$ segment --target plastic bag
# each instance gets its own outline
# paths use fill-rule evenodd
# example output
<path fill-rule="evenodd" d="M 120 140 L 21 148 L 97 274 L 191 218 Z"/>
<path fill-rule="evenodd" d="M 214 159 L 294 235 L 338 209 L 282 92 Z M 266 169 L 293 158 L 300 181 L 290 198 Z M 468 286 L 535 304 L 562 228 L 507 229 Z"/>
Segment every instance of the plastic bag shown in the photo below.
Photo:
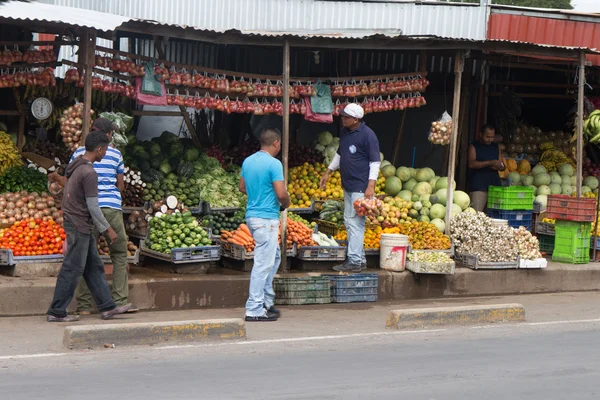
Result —
<path fill-rule="evenodd" d="M 304 100 L 306 108 L 305 120 L 310 122 L 327 123 L 333 123 L 333 116 L 331 113 L 327 114 L 322 114 L 313 112 L 310 97 L 304 97 Z"/>
<path fill-rule="evenodd" d="M 440 119 L 436 121 L 432 122 L 431 127 L 430 133 L 428 139 L 431 143 L 439 145 L 449 145 L 452 134 L 453 128 L 453 124 L 452 117 L 445 111 Z"/>

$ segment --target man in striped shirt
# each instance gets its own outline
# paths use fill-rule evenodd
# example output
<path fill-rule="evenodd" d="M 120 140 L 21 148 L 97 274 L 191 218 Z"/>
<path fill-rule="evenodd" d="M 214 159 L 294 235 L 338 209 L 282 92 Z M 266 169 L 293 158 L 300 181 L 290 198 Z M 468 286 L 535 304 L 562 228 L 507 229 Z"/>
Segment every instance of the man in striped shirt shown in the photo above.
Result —
<path fill-rule="evenodd" d="M 112 298 L 118 307 L 128 303 L 127 240 L 127 236 L 125 230 L 122 209 L 122 202 L 121 193 L 124 189 L 124 164 L 121 152 L 111 145 L 107 150 L 106 154 L 102 160 L 93 164 L 94 169 L 98 176 L 98 203 L 103 214 L 111 227 L 117 233 L 118 239 L 109 245 L 110 255 L 113 267 Z M 75 295 L 78 303 L 77 310 L 80 314 L 89 314 L 93 307 L 93 300 L 90 292 L 84 280 L 81 280 L 76 290 Z M 93 122 L 92 131 L 103 131 L 112 142 L 113 132 L 119 128 L 108 119 L 98 118 Z M 67 179 L 56 174 L 50 174 L 49 179 L 56 181 L 64 187 Z M 70 162 L 85 153 L 85 147 L 79 147 L 72 156 Z M 137 307 L 132 305 L 128 312 L 138 311 Z"/>

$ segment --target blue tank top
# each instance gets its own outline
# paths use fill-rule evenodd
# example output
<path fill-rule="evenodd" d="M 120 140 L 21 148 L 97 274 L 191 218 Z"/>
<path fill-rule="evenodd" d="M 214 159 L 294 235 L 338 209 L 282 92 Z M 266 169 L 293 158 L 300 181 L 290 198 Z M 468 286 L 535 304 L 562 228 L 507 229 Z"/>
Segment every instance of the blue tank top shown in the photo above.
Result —
<path fill-rule="evenodd" d="M 501 181 L 497 170 L 495 170 L 490 167 L 479 169 L 470 169 L 471 184 L 470 191 L 488 191 L 488 186 L 501 186 Z M 495 143 L 487 145 L 477 142 L 473 143 L 476 153 L 476 160 L 481 162 L 499 159 L 499 146 Z"/>

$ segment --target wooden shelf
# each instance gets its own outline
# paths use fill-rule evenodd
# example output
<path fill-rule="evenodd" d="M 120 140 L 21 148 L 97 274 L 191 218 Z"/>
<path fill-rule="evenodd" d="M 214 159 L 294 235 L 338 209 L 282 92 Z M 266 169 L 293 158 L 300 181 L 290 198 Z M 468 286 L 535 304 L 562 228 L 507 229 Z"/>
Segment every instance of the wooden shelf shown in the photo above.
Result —
<path fill-rule="evenodd" d="M 62 66 L 63 62 L 58 62 L 54 61 L 56 62 L 38 63 L 34 64 L 16 63 L 12 64 L 9 66 L 0 64 L 0 70 L 3 69 L 11 69 L 36 68 L 57 67 Z"/>

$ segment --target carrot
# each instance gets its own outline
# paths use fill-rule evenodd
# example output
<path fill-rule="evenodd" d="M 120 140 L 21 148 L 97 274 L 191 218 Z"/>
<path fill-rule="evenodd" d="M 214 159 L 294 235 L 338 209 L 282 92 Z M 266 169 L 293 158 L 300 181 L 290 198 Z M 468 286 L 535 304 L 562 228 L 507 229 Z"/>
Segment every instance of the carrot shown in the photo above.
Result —
<path fill-rule="evenodd" d="M 242 246 L 245 246 L 246 244 L 240 241 L 236 238 L 234 237 L 232 237 L 228 239 L 227 242 L 230 243 Z"/>
<path fill-rule="evenodd" d="M 243 231 L 245 233 L 249 236 L 252 237 L 252 236 L 251 232 L 246 224 L 241 224 L 238 229 L 239 230 Z"/>
<path fill-rule="evenodd" d="M 237 232 L 236 230 L 236 235 L 241 237 L 247 240 L 252 241 L 254 240 L 253 237 L 246 232 L 242 230 L 238 230 Z"/>

